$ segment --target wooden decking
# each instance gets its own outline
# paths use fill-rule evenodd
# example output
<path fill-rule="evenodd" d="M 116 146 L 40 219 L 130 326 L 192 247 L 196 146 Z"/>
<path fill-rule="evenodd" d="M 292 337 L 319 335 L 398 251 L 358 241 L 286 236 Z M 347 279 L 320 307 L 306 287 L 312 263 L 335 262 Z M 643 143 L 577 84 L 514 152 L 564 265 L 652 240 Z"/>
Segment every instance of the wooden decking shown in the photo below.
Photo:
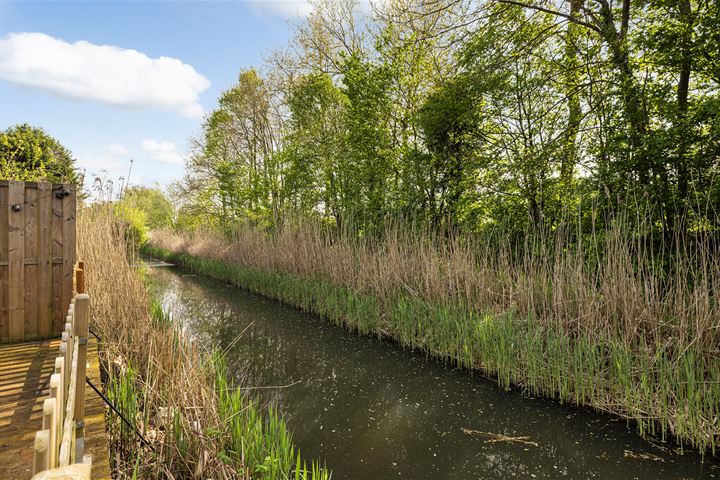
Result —
<path fill-rule="evenodd" d="M 48 385 L 59 346 L 59 339 L 16 344 L 0 345 L 0 479 L 23 480 L 32 477 L 34 433 L 42 428 L 42 404 L 48 393 Z M 86 453 L 92 454 L 92 479 L 110 479 L 109 453 L 105 431 L 105 407 L 102 400 L 90 387 L 86 387 L 86 398 L 85 431 Z M 95 385 L 100 386 L 100 376 L 96 341 L 90 338 L 88 352 L 88 368 L 87 375 Z"/>

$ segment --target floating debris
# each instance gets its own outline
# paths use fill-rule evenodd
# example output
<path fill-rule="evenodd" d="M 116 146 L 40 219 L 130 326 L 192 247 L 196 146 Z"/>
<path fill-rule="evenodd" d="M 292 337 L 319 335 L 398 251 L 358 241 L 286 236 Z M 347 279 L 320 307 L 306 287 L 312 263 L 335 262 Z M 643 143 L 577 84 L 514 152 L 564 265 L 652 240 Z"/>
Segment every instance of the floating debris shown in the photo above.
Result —
<path fill-rule="evenodd" d="M 502 442 L 519 443 L 527 445 L 539 446 L 537 442 L 531 441 L 529 436 L 512 437 L 501 434 L 486 432 L 465 428 L 460 428 L 464 433 L 470 435 L 476 435 L 486 437 L 485 443 L 497 443 Z"/>
<path fill-rule="evenodd" d="M 624 457 L 627 458 L 647 460 L 657 461 L 664 462 L 665 460 L 658 456 L 648 453 L 640 453 L 634 452 L 630 450 L 624 449 Z"/>

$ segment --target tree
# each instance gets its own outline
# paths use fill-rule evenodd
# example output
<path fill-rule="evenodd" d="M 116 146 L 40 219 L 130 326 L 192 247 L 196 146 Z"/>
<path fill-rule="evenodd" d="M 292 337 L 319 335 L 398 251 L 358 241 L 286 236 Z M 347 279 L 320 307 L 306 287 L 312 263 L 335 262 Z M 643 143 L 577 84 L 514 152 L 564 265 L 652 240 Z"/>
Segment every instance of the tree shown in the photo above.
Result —
<path fill-rule="evenodd" d="M 201 137 L 194 139 L 184 181 L 175 189 L 181 198 L 180 216 L 184 222 L 188 211 L 206 219 L 207 223 L 213 223 L 212 218 L 227 226 L 243 221 L 266 226 L 274 224 L 277 220 L 282 203 L 282 166 L 279 162 L 277 126 L 272 122 L 276 117 L 272 110 L 270 93 L 263 79 L 255 69 L 241 71 L 237 84 L 221 94 L 218 108 L 205 118 Z"/>
<path fill-rule="evenodd" d="M 78 176 L 74 166 L 74 160 L 70 151 L 43 130 L 26 124 L 19 124 L 11 127 L 0 133 L 0 178 L 27 181 L 35 181 L 42 180 L 54 183 L 78 183 Z"/>
<path fill-rule="evenodd" d="M 720 40 L 717 2 L 694 0 L 649 0 L 643 2 L 596 0 L 490 0 L 393 0 L 375 5 L 370 17 L 352 0 L 316 0 L 312 13 L 298 24 L 292 44 L 272 57 L 269 75 L 250 70 L 241 73 L 238 84 L 221 95 L 218 109 L 206 117 L 201 138 L 196 139 L 182 191 L 181 219 L 197 217 L 207 224 L 229 227 L 241 222 L 276 226 L 287 216 L 318 217 L 337 228 L 360 235 L 382 235 L 386 222 L 397 219 L 441 230 L 479 230 L 502 224 L 521 234 L 529 228 L 556 229 L 572 217 L 586 219 L 585 204 L 601 207 L 600 224 L 617 210 L 651 206 L 651 223 L 669 238 L 673 232 L 710 224 L 711 211 L 718 208 L 720 149 Z M 687 222 L 674 219 L 696 215 Z"/>
<path fill-rule="evenodd" d="M 288 104 L 290 115 L 286 140 L 283 150 L 287 164 L 287 173 L 285 183 L 285 195 L 293 212 L 306 215 L 320 213 L 327 219 L 332 219 L 335 224 L 342 222 L 346 210 L 350 205 L 348 201 L 348 184 L 352 183 L 351 174 L 348 164 L 345 118 L 347 99 L 335 85 L 327 74 L 312 74 L 302 77 L 292 86 Z"/>
<path fill-rule="evenodd" d="M 145 222 L 148 229 L 155 229 L 173 226 L 175 216 L 174 207 L 165 194 L 158 188 L 153 188 L 141 186 L 134 186 L 126 190 L 122 198 L 120 203 L 125 206 L 141 211 L 145 213 Z"/>
<path fill-rule="evenodd" d="M 351 181 L 347 186 L 349 203 L 355 225 L 367 233 L 373 233 L 381 230 L 386 216 L 392 209 L 393 195 L 397 187 L 397 168 L 393 154 L 391 131 L 387 121 L 392 111 L 392 103 L 388 94 L 389 80 L 389 73 L 383 65 L 376 65 L 353 54 L 343 63 L 343 91 L 347 98 L 346 120 L 348 141 L 348 152 Z"/>
<path fill-rule="evenodd" d="M 448 227 L 455 227 L 468 212 L 471 204 L 475 201 L 475 187 L 477 179 L 478 154 L 481 150 L 476 143 L 478 131 L 481 125 L 477 101 L 468 85 L 460 78 L 445 85 L 431 94 L 419 112 L 419 125 L 430 157 L 428 173 L 431 180 L 424 191 L 427 196 L 425 202 L 432 225 L 439 226 L 446 222 Z"/>

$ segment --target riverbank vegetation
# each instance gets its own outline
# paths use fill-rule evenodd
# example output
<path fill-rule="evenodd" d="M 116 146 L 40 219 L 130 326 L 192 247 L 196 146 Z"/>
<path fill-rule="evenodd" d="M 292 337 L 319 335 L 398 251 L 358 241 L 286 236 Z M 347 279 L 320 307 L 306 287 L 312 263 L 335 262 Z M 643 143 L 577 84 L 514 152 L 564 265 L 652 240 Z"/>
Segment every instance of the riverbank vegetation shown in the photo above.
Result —
<path fill-rule="evenodd" d="M 202 234 L 177 234 L 167 231 L 153 233 L 147 253 L 179 263 L 198 272 L 227 281 L 318 314 L 366 334 L 385 336 L 463 367 L 479 369 L 505 387 L 516 385 L 535 395 L 545 395 L 635 420 L 641 431 L 677 439 L 700 450 L 715 453 L 720 439 L 720 360 L 718 356 L 718 289 L 720 263 L 686 249 L 665 254 L 676 272 L 670 280 L 662 278 L 655 255 L 618 227 L 592 245 L 561 245 L 562 238 L 529 238 L 519 259 L 509 240 L 483 243 L 478 237 L 443 240 L 393 229 L 380 240 L 345 241 L 306 227 L 285 230 L 272 236 L 252 230 L 238 231 L 232 239 Z"/>
<path fill-rule="evenodd" d="M 128 253 L 127 221 L 112 204 L 96 204 L 82 209 L 78 219 L 78 252 L 86 266 L 86 285 L 92 300 L 92 329 L 100 338 L 105 390 L 109 398 L 133 425 L 129 426 L 113 413 L 108 415 L 108 430 L 111 440 L 111 458 L 116 478 L 185 478 L 322 479 L 330 476 L 316 464 L 307 465 L 292 444 L 292 436 L 278 412 L 261 406 L 228 381 L 222 355 L 201 351 L 183 331 L 182 326 L 171 321 L 153 301 L 140 275 L 129 261 L 136 258 Z"/>

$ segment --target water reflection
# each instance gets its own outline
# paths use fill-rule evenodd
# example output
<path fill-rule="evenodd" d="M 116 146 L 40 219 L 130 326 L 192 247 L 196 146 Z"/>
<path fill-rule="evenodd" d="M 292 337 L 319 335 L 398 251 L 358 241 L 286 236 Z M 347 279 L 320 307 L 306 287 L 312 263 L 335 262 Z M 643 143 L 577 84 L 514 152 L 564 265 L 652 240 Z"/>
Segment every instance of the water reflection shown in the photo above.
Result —
<path fill-rule="evenodd" d="M 261 387 L 293 385 L 285 388 L 259 388 L 252 391 L 264 400 L 278 402 L 294 432 L 297 445 L 306 457 L 324 459 L 333 470 L 333 479 L 367 479 L 406 478 L 421 479 L 588 478 L 637 479 L 720 478 L 718 460 L 707 460 L 703 465 L 695 454 L 676 455 L 670 447 L 644 442 L 621 421 L 547 401 L 498 390 L 493 383 L 463 371 L 454 370 L 418 354 L 400 349 L 394 344 L 352 334 L 319 319 L 273 301 L 196 276 L 181 276 L 175 269 L 154 268 L 149 270 L 167 310 L 202 344 L 226 350 L 232 376 L 246 385 Z M 525 438 L 537 444 L 505 441 L 492 442 L 472 430 Z"/>

